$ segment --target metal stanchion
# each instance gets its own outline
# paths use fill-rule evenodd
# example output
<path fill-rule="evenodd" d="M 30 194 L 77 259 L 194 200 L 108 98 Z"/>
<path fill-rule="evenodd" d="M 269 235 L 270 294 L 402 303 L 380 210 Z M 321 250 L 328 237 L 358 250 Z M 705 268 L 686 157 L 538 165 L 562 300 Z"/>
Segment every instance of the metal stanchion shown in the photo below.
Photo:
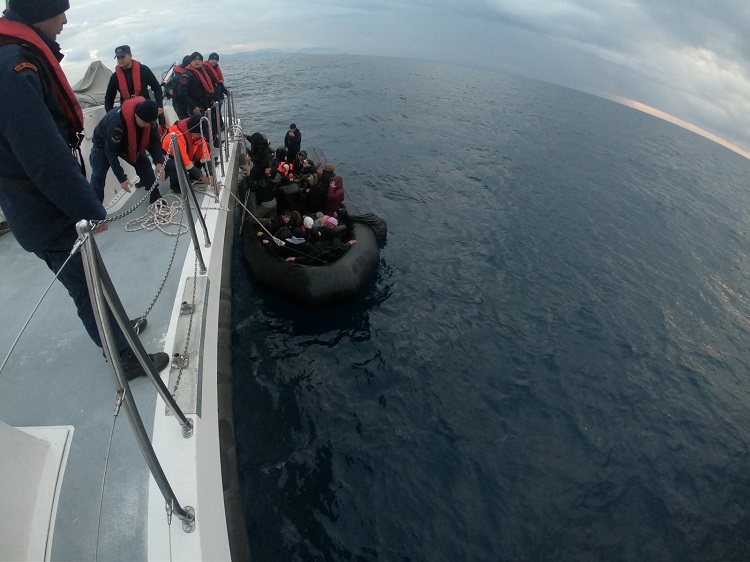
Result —
<path fill-rule="evenodd" d="M 109 318 L 109 309 L 98 267 L 100 259 L 88 221 L 80 221 L 76 226 L 79 236 L 84 238 L 81 248 L 83 265 L 93 309 L 105 356 L 112 366 L 118 395 L 118 404 L 124 404 L 126 413 L 137 442 L 152 475 L 166 502 L 181 521 L 184 532 L 192 532 L 195 527 L 195 511 L 191 506 L 182 507 L 178 501 L 160 464 L 149 439 L 131 392 L 120 359 Z M 147 371 L 150 375 L 155 374 L 155 368 L 141 346 L 137 346 L 133 350 L 144 367 L 148 365 Z M 123 318 L 117 318 L 118 313 L 125 314 L 118 300 L 112 299 L 110 304 L 115 305 L 113 311 L 120 327 L 125 328 Z M 135 336 L 130 326 L 130 335 Z"/>
<path fill-rule="evenodd" d="M 197 260 L 198 260 L 199 270 L 203 276 L 207 270 L 201 251 L 190 206 L 191 193 L 196 206 L 205 234 L 207 243 L 210 247 L 210 241 L 208 237 L 207 229 L 198 205 L 184 166 L 181 160 L 180 151 L 176 133 L 171 133 L 171 140 L 172 152 L 177 170 L 178 179 L 182 193 L 184 194 L 184 209 L 188 219 L 188 227 L 190 231 Z"/>

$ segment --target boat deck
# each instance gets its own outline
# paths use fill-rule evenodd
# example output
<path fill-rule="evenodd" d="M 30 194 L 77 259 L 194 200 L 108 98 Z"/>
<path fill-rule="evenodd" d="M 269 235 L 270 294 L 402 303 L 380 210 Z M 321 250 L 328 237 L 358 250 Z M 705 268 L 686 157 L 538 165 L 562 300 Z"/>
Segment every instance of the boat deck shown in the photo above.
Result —
<path fill-rule="evenodd" d="M 212 558 L 217 552 L 201 533 L 185 534 L 176 516 L 169 528 L 163 505 L 123 410 L 115 420 L 115 385 L 112 372 L 100 349 L 92 343 L 76 314 L 74 303 L 60 283 L 55 282 L 24 332 L 0 376 L 0 421 L 14 427 L 72 426 L 66 463 L 52 524 L 54 531 L 51 548 L 42 546 L 46 560 L 141 560 L 173 556 L 176 560 Z M 142 315 L 154 298 L 166 274 L 177 239 L 158 230 L 126 232 L 125 223 L 146 213 L 147 200 L 132 214 L 110 225 L 108 230 L 94 237 L 129 318 Z M 173 416 L 164 416 L 164 405 L 151 382 L 145 376 L 130 382 L 130 387 L 149 436 L 162 424 L 168 436 L 160 447 L 154 434 L 155 447 L 181 505 L 201 505 L 193 488 L 207 463 L 214 472 L 219 465 L 218 435 L 200 436 L 202 420 L 191 414 L 198 427 L 187 452 L 171 453 L 181 442 L 181 430 Z M 52 273 L 40 259 L 20 248 L 11 232 L 0 237 L 0 364 L 53 277 Z M 172 351 L 177 314 L 186 278 L 194 273 L 192 244 L 189 232 L 179 237 L 173 268 L 140 336 L 147 352 Z M 207 195 L 197 194 L 202 206 L 217 209 L 206 213 L 211 233 L 218 238 L 206 258 L 211 270 L 210 259 L 224 243 L 226 212 L 218 210 L 218 203 Z M 211 509 L 224 517 L 220 476 L 210 492 L 218 497 L 203 513 L 203 524 Z M 2 551 L 9 541 L 7 527 L 0 530 L 0 560 L 12 559 L 12 553 Z M 197 448 L 207 444 L 213 458 L 201 460 Z M 216 372 L 204 374 L 203 385 L 216 385 Z M 128 208 L 144 194 L 139 188 L 122 207 Z M 206 345 L 216 349 L 215 334 L 206 335 Z M 203 405 L 213 410 L 209 417 L 216 417 L 214 401 Z M 169 367 L 160 374 L 168 386 Z M 161 193 L 169 193 L 168 183 L 162 182 Z M 227 206 L 228 194 L 223 192 L 222 205 Z M 11 458 L 13 451 L 3 451 L 2 455 Z M 155 542 L 152 534 L 164 535 Z M 197 507 L 200 526 L 202 510 Z M 183 477 L 191 484 L 182 486 Z M 179 545 L 186 536 L 189 543 Z"/>

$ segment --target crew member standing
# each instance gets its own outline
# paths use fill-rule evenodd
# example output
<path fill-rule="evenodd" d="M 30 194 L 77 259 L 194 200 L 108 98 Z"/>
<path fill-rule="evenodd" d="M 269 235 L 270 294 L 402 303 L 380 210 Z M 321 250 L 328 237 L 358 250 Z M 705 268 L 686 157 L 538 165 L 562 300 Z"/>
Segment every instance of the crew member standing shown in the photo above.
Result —
<path fill-rule="evenodd" d="M 154 99 L 159 109 L 159 114 L 163 114 L 163 91 L 159 82 L 149 67 L 132 58 L 131 48 L 127 45 L 123 45 L 115 49 L 115 57 L 117 61 L 115 72 L 111 75 L 105 95 L 105 109 L 108 113 L 114 106 L 114 101 L 118 91 L 120 95 L 120 105 L 125 100 L 138 96 L 142 96 L 146 99 Z M 152 90 L 153 96 L 149 96 L 148 88 Z"/>
<path fill-rule="evenodd" d="M 214 52 L 209 55 L 208 64 L 203 65 L 211 81 L 213 88 L 212 98 L 219 112 L 221 129 L 223 130 L 224 126 L 222 111 L 224 97 L 231 95 L 225 86 L 223 73 L 219 65 L 219 55 Z"/>
<path fill-rule="evenodd" d="M 190 55 L 190 63 L 185 69 L 184 78 L 180 79 L 183 84 L 186 99 L 185 101 L 188 112 L 193 115 L 198 115 L 204 112 L 211 104 L 214 90 L 209 76 L 203 66 L 203 57 L 199 52 L 195 52 Z"/>
<path fill-rule="evenodd" d="M 157 128 L 153 124 L 159 115 L 156 104 L 139 96 L 124 101 L 121 107 L 112 110 L 99 122 L 94 131 L 90 162 L 92 170 L 91 184 L 99 200 L 103 201 L 107 171 L 111 168 L 124 190 L 130 192 L 129 181 L 119 161 L 120 157 L 133 166 L 143 185 L 149 189 L 154 185 L 156 178 L 163 179 L 163 170 L 164 156 Z M 158 187 L 153 188 L 150 197 L 150 203 L 162 197 Z M 156 168 L 155 174 L 146 152 L 150 154 Z"/>
<path fill-rule="evenodd" d="M 26 250 L 34 253 L 48 265 L 71 295 L 88 334 L 98 346 L 102 346 L 88 291 L 80 251 L 74 254 L 65 268 L 61 269 L 77 240 L 76 223 L 81 220 L 103 220 L 107 214 L 82 172 L 81 164 L 71 152 L 79 147 L 83 129 L 82 111 L 59 63 L 63 56 L 56 38 L 67 22 L 65 11 L 69 9 L 69 0 L 10 0 L 8 9 L 0 22 L 0 204 L 19 244 Z M 118 326 L 110 314 L 115 341 L 128 379 L 145 374 Z M 149 355 L 157 370 L 162 370 L 169 362 L 169 356 L 162 352 Z M 107 230 L 105 223 L 96 228 L 95 232 Z"/>

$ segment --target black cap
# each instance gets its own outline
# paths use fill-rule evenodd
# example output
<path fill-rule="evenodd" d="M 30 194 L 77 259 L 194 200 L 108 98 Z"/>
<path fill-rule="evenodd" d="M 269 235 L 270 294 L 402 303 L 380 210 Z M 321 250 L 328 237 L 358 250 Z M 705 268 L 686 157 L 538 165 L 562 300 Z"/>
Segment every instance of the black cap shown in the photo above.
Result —
<path fill-rule="evenodd" d="M 296 129 L 296 125 L 295 123 L 291 123 L 289 127 L 291 129 Z"/>
<path fill-rule="evenodd" d="M 201 53 L 196 51 L 197 52 L 193 52 L 190 56 L 190 61 L 194 60 L 196 58 L 200 58 L 202 62 L 203 58 L 203 57 Z"/>
<path fill-rule="evenodd" d="M 131 48 L 127 45 L 123 45 L 118 47 L 115 49 L 115 58 L 121 58 L 125 56 L 127 54 L 132 54 L 131 52 Z"/>
<path fill-rule="evenodd" d="M 39 23 L 63 13 L 69 9 L 69 0 L 39 0 L 35 1 L 25 0 L 10 0 L 8 7 L 15 12 L 30 24 Z"/>
<path fill-rule="evenodd" d="M 147 122 L 152 122 L 156 120 L 158 116 L 158 106 L 154 101 L 150 100 L 146 100 L 136 105 L 135 110 L 135 114 L 140 118 Z"/>
<path fill-rule="evenodd" d="M 208 60 L 219 60 L 219 55 L 215 52 L 213 52 L 209 55 Z"/>

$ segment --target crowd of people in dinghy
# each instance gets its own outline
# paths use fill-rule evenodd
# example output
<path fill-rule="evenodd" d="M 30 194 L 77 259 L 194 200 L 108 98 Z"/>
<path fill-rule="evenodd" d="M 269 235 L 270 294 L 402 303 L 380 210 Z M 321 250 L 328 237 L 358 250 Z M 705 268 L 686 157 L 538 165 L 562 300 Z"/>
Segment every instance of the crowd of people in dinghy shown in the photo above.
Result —
<path fill-rule="evenodd" d="M 285 137 L 285 146 L 273 151 L 266 136 L 258 132 L 247 136 L 250 146 L 243 169 L 246 174 L 240 184 L 240 194 L 243 199 L 250 197 L 255 197 L 255 217 L 259 241 L 271 252 L 288 261 L 308 265 L 320 265 L 335 261 L 357 241 L 349 238 L 348 229 L 340 219 L 341 206 L 344 200 L 343 178 L 335 173 L 335 166 L 332 162 L 314 161 L 308 158 L 307 152 L 301 149 L 301 133 L 293 122 Z M 275 240 L 281 240 L 284 244 L 278 244 Z"/>

